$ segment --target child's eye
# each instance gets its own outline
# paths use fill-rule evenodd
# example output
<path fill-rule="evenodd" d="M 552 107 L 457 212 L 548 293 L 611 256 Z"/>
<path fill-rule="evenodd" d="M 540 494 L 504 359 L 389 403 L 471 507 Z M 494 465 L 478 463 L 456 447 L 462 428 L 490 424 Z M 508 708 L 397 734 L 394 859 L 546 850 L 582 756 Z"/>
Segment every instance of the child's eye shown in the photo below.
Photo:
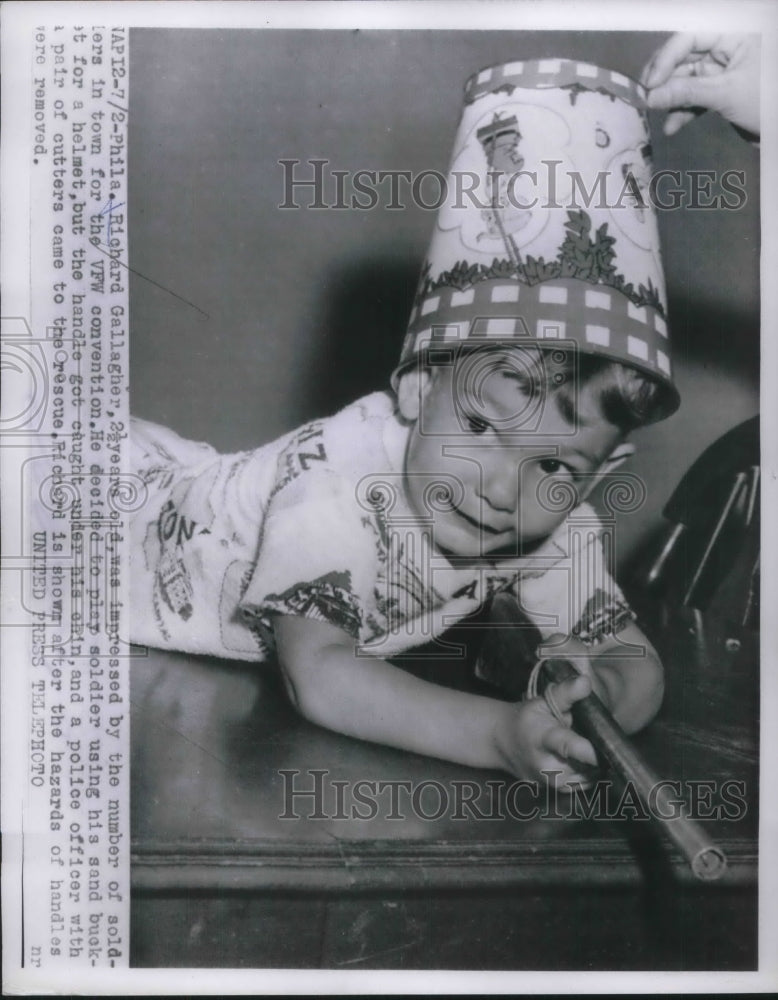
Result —
<path fill-rule="evenodd" d="M 478 417 L 472 416 L 467 416 L 467 424 L 470 431 L 478 435 L 483 434 L 491 427 L 488 422 Z"/>
<path fill-rule="evenodd" d="M 553 475 L 561 472 L 572 473 L 572 470 L 560 460 L 553 458 L 540 459 L 539 465 L 540 469 L 545 473 Z"/>

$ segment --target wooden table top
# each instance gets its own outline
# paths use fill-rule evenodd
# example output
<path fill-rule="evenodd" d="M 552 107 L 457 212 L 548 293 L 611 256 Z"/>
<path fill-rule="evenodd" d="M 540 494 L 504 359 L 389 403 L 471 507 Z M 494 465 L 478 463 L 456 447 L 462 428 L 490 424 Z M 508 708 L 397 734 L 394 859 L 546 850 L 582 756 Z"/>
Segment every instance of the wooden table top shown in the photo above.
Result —
<path fill-rule="evenodd" d="M 506 773 L 481 771 L 348 738 L 309 724 L 289 704 L 272 665 L 238 663 L 138 648 L 131 665 L 133 886 L 148 889 L 224 888 L 347 891 L 352 889 L 454 887 L 527 884 L 638 884 L 649 878 L 695 883 L 684 860 L 655 836 L 649 820 L 622 818 L 631 814 L 613 785 L 599 809 L 613 818 L 584 818 L 569 795 L 552 796 L 517 787 Z M 714 654 L 705 661 L 691 651 L 688 629 L 681 629 L 668 665 L 668 696 L 660 715 L 635 741 L 658 774 L 681 782 L 685 799 L 696 794 L 703 829 L 728 853 L 729 869 L 717 885 L 755 884 L 757 851 L 758 716 L 755 642 L 734 652 L 721 631 L 709 640 Z M 312 790 L 318 780 L 322 792 L 318 813 L 312 796 L 290 797 L 290 790 Z"/>

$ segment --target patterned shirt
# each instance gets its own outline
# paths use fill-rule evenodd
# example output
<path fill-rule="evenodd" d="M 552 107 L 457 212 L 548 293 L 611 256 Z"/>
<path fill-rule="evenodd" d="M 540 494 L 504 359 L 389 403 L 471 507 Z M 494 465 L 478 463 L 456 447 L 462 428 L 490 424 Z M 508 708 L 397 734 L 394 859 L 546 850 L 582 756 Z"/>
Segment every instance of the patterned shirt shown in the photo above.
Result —
<path fill-rule="evenodd" d="M 403 461 L 409 430 L 398 417 L 392 395 L 379 392 L 361 399 L 328 419 L 315 421 L 257 450 L 223 456 L 208 446 L 184 440 L 167 428 L 134 419 L 132 427 L 133 470 L 146 484 L 147 498 L 132 520 L 131 636 L 138 643 L 234 658 L 263 661 L 273 653 L 273 621 L 276 615 L 297 615 L 334 624 L 356 641 L 360 654 L 388 657 L 436 639 L 449 627 L 474 612 L 497 591 L 510 589 L 543 636 L 563 632 L 593 643 L 618 630 L 632 615 L 606 566 L 600 521 L 591 506 L 581 503 L 531 555 L 457 564 L 435 548 L 432 519 L 422 519 L 409 508 L 403 489 Z"/>

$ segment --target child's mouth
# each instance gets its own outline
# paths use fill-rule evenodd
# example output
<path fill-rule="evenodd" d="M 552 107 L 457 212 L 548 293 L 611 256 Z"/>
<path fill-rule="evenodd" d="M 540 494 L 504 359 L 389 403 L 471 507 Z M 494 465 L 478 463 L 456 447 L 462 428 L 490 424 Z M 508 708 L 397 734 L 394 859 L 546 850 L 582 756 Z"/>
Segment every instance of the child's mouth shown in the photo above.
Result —
<path fill-rule="evenodd" d="M 498 528 L 482 522 L 478 519 L 474 518 L 467 514 L 460 508 L 452 506 L 451 510 L 468 523 L 479 530 L 496 536 L 504 534 L 510 530 L 510 526 Z"/>

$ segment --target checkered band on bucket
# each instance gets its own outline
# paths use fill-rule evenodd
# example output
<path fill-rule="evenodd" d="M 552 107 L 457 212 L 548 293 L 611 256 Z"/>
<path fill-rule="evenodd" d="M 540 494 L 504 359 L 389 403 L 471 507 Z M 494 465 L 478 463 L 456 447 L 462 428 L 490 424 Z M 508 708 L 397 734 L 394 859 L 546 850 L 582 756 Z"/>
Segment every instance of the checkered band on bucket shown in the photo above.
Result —
<path fill-rule="evenodd" d="M 556 279 L 528 286 L 514 281 L 483 281 L 466 290 L 444 287 L 429 295 L 413 310 L 396 374 L 407 368 L 426 347 L 439 343 L 453 344 L 474 343 L 521 343 L 552 347 L 553 341 L 567 338 L 578 344 L 580 350 L 629 365 L 665 384 L 675 398 L 665 320 L 652 305 L 637 306 L 616 288 L 569 279 Z"/>
<path fill-rule="evenodd" d="M 620 98 L 640 109 L 646 108 L 646 92 L 644 87 L 636 81 L 621 73 L 576 60 L 551 58 L 536 60 L 511 62 L 486 68 L 470 77 L 465 84 L 465 101 L 470 102 L 486 94 L 513 87 L 527 88 L 572 87 L 604 93 Z"/>
<path fill-rule="evenodd" d="M 494 65 L 473 75 L 466 83 L 465 101 L 449 170 L 451 191 L 458 192 L 464 177 L 480 197 L 450 199 L 441 206 L 426 258 L 399 365 L 392 381 L 431 345 L 521 343 L 550 347 L 564 339 L 575 344 L 579 352 L 605 357 L 648 375 L 665 389 L 656 411 L 667 415 L 678 407 L 679 395 L 673 384 L 657 218 L 649 195 L 652 172 L 645 89 L 620 72 L 567 58 L 545 58 Z"/>

